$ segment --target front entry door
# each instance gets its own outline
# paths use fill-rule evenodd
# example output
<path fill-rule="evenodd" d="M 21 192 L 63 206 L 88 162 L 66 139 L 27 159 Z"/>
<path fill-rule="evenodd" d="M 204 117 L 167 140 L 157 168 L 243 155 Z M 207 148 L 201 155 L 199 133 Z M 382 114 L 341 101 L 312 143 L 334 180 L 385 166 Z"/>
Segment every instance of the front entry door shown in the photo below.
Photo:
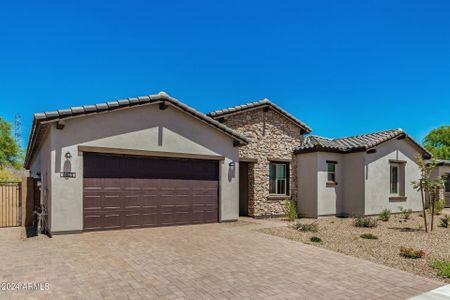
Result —
<path fill-rule="evenodd" d="M 248 169 L 249 163 L 245 162 L 240 162 L 239 165 L 239 215 L 242 216 L 248 216 Z"/>

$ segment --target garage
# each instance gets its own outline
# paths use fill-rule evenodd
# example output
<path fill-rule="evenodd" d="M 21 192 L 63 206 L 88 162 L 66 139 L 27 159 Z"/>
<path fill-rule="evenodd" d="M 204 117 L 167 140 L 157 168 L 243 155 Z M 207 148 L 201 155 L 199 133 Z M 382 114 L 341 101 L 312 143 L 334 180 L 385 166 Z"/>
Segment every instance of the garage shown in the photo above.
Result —
<path fill-rule="evenodd" d="M 212 223 L 219 221 L 219 162 L 211 160 L 144 157 L 89 153 L 84 153 L 83 204 L 83 230 L 88 231 L 133 228 Z"/>

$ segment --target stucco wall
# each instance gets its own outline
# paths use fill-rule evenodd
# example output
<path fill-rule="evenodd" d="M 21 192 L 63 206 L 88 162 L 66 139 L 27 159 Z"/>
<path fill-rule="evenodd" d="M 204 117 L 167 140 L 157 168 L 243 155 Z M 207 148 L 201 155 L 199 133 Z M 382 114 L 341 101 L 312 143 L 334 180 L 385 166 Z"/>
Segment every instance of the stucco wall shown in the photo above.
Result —
<path fill-rule="evenodd" d="M 50 130 L 52 167 L 51 173 L 52 183 L 51 195 L 54 200 L 52 204 L 51 214 L 52 222 L 51 232 L 82 230 L 83 226 L 83 206 L 82 202 L 83 188 L 83 153 L 78 151 L 78 145 L 85 146 L 114 148 L 205 155 L 216 155 L 226 157 L 220 164 L 220 220 L 234 220 L 238 218 L 238 167 L 238 147 L 234 147 L 232 138 L 196 119 L 170 106 L 165 110 L 160 110 L 158 104 L 143 107 L 139 107 L 67 120 L 63 130 L 57 130 L 54 125 Z M 60 177 L 60 171 L 67 171 L 76 172 L 76 178 L 65 179 Z M 69 151 L 73 157 L 69 160 L 63 156 Z M 228 164 L 233 161 L 237 163 L 234 168 Z"/>
<path fill-rule="evenodd" d="M 317 174 L 318 170 L 318 152 L 301 154 L 296 156 L 297 162 L 298 193 L 297 202 L 298 212 L 300 216 L 305 217 L 317 217 L 318 209 L 318 184 L 317 180 L 318 178 Z"/>
<path fill-rule="evenodd" d="M 52 141 L 50 132 L 47 132 L 46 138 L 44 142 L 41 146 L 37 154 L 31 163 L 30 168 L 30 176 L 34 178 L 40 178 L 41 185 L 40 188 L 40 194 L 41 204 L 44 205 L 49 212 L 51 209 L 51 189 L 52 185 L 51 178 L 51 143 Z M 53 222 L 49 216 L 48 221 L 49 228 Z"/>
<path fill-rule="evenodd" d="M 247 159 L 255 159 L 258 161 L 251 164 L 250 168 L 249 185 L 249 216 L 284 215 L 283 200 L 287 197 L 271 197 L 269 194 L 269 164 L 271 158 L 289 160 L 290 166 L 290 195 L 295 199 L 297 196 L 297 169 L 295 156 L 292 151 L 302 143 L 303 136 L 300 132 L 300 128 L 278 112 L 271 110 L 265 111 L 261 108 L 226 116 L 224 123 L 225 125 L 245 135 L 251 141 L 248 145 L 240 147 L 239 152 L 240 158 Z"/>
<path fill-rule="evenodd" d="M 343 211 L 342 215 L 351 216 L 364 215 L 365 199 L 365 171 L 364 167 L 365 163 L 365 152 L 357 152 L 355 153 L 348 153 L 343 155 L 343 195 Z"/>
<path fill-rule="evenodd" d="M 324 215 L 333 215 L 343 210 L 343 179 L 342 174 L 345 167 L 342 162 L 342 154 L 334 153 L 319 152 L 317 157 L 318 161 L 318 211 L 317 213 L 319 216 Z M 329 184 L 328 181 L 327 160 L 337 162 L 336 167 L 336 185 Z M 339 207 L 339 210 L 336 208 Z"/>
<path fill-rule="evenodd" d="M 406 140 L 393 140 L 382 144 L 376 148 L 378 152 L 370 154 L 366 154 L 365 177 L 365 214 L 376 214 L 380 213 L 382 209 L 387 208 L 394 212 L 399 212 L 399 206 L 417 211 L 421 210 L 422 207 L 420 193 L 414 190 L 411 184 L 412 181 L 418 180 L 419 176 L 419 170 L 414 158 L 415 155 L 418 151 L 416 147 Z M 390 160 L 397 160 L 406 161 L 405 170 L 405 192 L 406 200 L 402 201 L 390 199 Z"/>

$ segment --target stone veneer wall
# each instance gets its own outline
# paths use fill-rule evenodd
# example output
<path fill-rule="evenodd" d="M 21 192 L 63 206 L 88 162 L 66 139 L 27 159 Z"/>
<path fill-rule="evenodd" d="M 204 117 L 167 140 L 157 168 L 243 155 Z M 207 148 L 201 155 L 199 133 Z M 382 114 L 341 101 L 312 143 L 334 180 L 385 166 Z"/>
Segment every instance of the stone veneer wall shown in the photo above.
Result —
<path fill-rule="evenodd" d="M 224 124 L 248 137 L 251 141 L 248 145 L 240 147 L 239 155 L 241 159 L 257 159 L 257 162 L 249 164 L 249 215 L 254 217 L 284 215 L 283 200 L 287 197 L 269 197 L 269 158 L 290 160 L 290 171 L 289 180 L 290 196 L 296 199 L 297 193 L 297 183 L 296 160 L 293 154 L 293 150 L 301 144 L 303 137 L 300 133 L 300 128 L 289 120 L 279 113 L 273 110 L 264 111 L 263 107 L 245 112 L 227 116 L 224 122 Z"/>

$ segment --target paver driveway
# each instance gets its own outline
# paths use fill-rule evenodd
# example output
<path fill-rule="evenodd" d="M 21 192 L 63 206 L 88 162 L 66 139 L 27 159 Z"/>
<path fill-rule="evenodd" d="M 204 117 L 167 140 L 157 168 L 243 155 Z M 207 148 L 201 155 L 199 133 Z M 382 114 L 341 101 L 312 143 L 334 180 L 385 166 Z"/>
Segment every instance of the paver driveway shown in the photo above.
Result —
<path fill-rule="evenodd" d="M 86 233 L 74 235 L 57 236 L 51 239 L 19 240 L 19 228 L 0 229 L 0 251 L 1 263 L 0 282 L 50 282 L 49 291 L 28 291 L 0 292 L 1 299 L 13 296 L 35 298 L 44 298 L 50 296 L 55 299 L 88 299 L 139 299 L 143 298 L 194 299 L 220 298 L 225 299 L 265 298 L 270 299 L 365 299 L 371 298 L 402 299 L 439 287 L 440 283 L 379 265 L 314 247 L 257 232 L 254 230 L 272 223 L 263 221 L 260 225 L 242 223 L 201 225 Z"/>

